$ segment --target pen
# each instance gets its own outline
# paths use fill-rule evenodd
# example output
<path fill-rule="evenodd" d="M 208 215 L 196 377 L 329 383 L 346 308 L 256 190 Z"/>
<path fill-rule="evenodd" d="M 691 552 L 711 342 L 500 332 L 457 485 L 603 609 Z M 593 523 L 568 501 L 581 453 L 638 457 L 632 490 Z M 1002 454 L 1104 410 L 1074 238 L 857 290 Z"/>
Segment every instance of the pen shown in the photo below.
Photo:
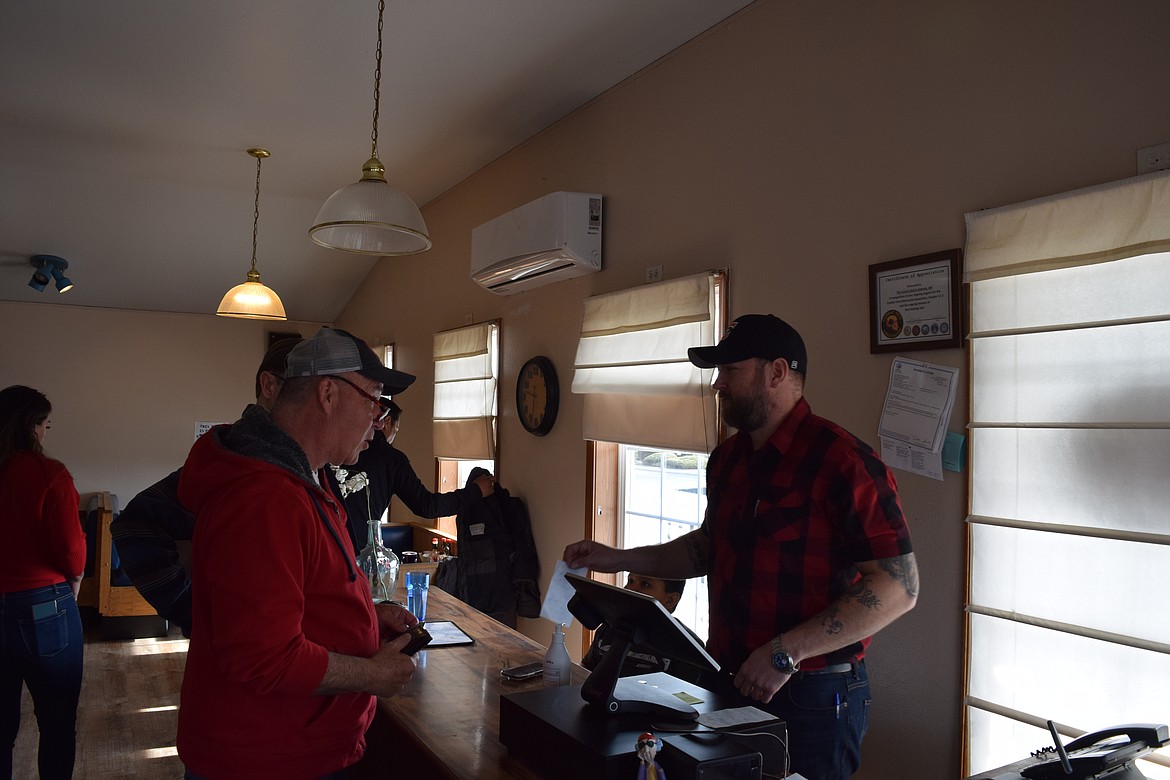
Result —
<path fill-rule="evenodd" d="M 839 719 L 840 717 L 840 711 L 841 707 L 840 696 L 838 692 L 835 696 L 835 704 L 836 718 Z"/>

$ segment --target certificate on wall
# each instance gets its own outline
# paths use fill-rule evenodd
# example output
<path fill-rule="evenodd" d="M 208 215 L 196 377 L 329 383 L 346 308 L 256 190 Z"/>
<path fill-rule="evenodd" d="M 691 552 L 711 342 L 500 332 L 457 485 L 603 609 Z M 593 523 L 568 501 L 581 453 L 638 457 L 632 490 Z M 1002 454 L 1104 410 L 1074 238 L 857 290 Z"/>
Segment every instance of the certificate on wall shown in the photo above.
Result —
<path fill-rule="evenodd" d="M 871 353 L 925 349 L 955 348 L 961 346 L 962 330 L 960 299 L 960 277 L 961 249 L 952 250 L 870 265 L 870 317 Z"/>

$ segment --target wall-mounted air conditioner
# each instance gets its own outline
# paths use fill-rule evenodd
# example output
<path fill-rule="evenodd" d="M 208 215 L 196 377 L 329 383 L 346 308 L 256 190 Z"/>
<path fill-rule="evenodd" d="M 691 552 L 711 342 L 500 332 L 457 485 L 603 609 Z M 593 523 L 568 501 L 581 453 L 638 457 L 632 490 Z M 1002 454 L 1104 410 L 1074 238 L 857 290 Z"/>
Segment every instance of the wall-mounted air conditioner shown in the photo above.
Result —
<path fill-rule="evenodd" d="M 602 242 L 602 196 L 594 193 L 554 192 L 495 218 L 473 229 L 470 268 L 472 280 L 495 294 L 510 294 L 600 270 Z"/>

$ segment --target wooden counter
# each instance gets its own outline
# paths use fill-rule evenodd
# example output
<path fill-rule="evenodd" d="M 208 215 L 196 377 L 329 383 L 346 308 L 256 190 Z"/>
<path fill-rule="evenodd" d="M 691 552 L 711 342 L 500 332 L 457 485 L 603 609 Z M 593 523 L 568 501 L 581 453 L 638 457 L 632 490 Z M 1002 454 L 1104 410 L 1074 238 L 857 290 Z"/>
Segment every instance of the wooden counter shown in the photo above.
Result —
<path fill-rule="evenodd" d="M 412 681 L 399 696 L 379 699 L 378 714 L 367 736 L 368 756 L 351 771 L 353 778 L 464 778 L 468 780 L 492 780 L 500 777 L 539 780 L 542 776 L 511 757 L 499 740 L 500 694 L 537 689 L 543 684 L 540 677 L 520 682 L 505 681 L 498 672 L 504 668 L 542 660 L 547 647 L 492 619 L 432 585 L 428 599 L 428 621 L 451 620 L 476 641 L 470 646 L 423 649 L 417 656 L 417 671 Z M 584 683 L 588 672 L 575 664 L 571 677 L 574 684 Z"/>

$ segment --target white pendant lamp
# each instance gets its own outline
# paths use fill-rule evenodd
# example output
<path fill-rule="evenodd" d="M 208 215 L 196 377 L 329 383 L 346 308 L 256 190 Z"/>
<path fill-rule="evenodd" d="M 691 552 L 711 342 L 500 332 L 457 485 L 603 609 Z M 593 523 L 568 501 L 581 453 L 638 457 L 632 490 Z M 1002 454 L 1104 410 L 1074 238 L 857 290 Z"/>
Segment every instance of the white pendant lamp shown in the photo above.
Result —
<path fill-rule="evenodd" d="M 428 250 L 432 244 L 423 218 L 417 206 L 408 196 L 388 183 L 385 178 L 385 170 L 377 155 L 383 20 L 385 1 L 379 0 L 371 158 L 362 166 L 362 177 L 358 182 L 343 187 L 327 198 L 308 233 L 314 242 L 325 247 L 354 253 L 384 256 L 417 254 Z"/>
<path fill-rule="evenodd" d="M 247 149 L 248 154 L 256 158 L 257 163 L 251 269 L 247 274 L 245 282 L 230 289 L 225 295 L 219 305 L 216 314 L 220 316 L 254 319 L 273 320 L 287 320 L 284 307 L 278 295 L 260 282 L 260 276 L 256 269 L 257 232 L 259 212 L 260 170 L 262 159 L 269 157 L 271 152 L 258 148 Z"/>

